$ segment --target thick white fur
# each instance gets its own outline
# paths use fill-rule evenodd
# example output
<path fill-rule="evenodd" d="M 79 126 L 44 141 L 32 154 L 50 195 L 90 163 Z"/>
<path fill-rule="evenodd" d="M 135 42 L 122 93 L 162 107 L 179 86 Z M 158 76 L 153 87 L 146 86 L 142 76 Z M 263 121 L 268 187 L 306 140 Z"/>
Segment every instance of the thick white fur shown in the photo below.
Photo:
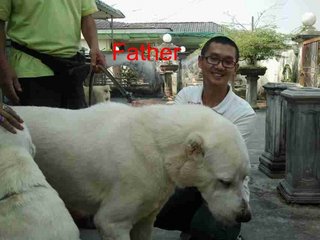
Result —
<path fill-rule="evenodd" d="M 111 97 L 111 93 L 110 92 L 111 90 L 109 85 L 105 85 L 101 86 L 93 86 L 92 92 L 91 105 L 93 105 L 99 103 L 110 101 Z M 84 87 L 85 99 L 87 104 L 89 104 L 89 87 L 85 86 Z"/>
<path fill-rule="evenodd" d="M 79 232 L 63 202 L 59 197 L 57 193 L 48 183 L 33 159 L 35 153 L 35 149 L 32 143 L 30 135 L 26 127 L 24 131 L 20 131 L 16 134 L 12 134 L 0 127 L 0 240 L 79 240 Z"/>
<path fill-rule="evenodd" d="M 29 126 L 32 137 L 37 147 L 36 161 L 52 186 L 56 189 L 69 208 L 89 214 L 95 214 L 94 220 L 104 240 L 151 240 L 151 232 L 155 217 L 176 186 L 196 186 L 201 192 L 214 216 L 226 224 L 234 224 L 237 218 L 248 220 L 250 213 L 249 206 L 244 193 L 243 182 L 249 171 L 249 159 L 245 144 L 240 134 L 234 125 L 207 107 L 187 105 L 154 105 L 136 108 L 116 103 L 103 103 L 84 110 L 70 110 L 39 107 L 19 107 L 15 108 Z"/>

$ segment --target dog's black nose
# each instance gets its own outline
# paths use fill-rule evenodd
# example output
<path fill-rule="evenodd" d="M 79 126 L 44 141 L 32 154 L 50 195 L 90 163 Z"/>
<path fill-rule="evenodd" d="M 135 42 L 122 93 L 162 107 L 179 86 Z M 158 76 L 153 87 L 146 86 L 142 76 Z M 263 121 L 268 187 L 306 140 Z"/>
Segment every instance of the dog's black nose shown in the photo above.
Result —
<path fill-rule="evenodd" d="M 236 221 L 240 223 L 243 222 L 249 222 L 251 220 L 252 216 L 251 212 L 250 211 L 246 211 L 246 213 L 239 214 L 236 218 Z"/>
<path fill-rule="evenodd" d="M 239 214 L 237 215 L 236 220 L 236 221 L 240 223 L 241 222 L 249 222 L 251 220 L 252 216 L 251 210 L 249 205 L 248 204 L 248 203 L 243 200 L 242 204 L 242 208 Z"/>

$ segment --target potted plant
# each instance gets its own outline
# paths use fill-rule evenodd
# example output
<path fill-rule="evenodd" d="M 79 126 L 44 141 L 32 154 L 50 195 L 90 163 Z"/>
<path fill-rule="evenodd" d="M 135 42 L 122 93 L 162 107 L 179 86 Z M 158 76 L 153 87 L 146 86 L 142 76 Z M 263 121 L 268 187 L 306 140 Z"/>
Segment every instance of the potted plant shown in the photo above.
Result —
<path fill-rule="evenodd" d="M 243 29 L 239 30 L 235 29 L 230 29 L 228 32 L 228 36 L 234 40 L 238 46 L 240 51 L 240 62 L 241 60 L 246 64 L 239 66 L 238 73 L 246 76 L 247 82 L 246 100 L 250 103 L 251 106 L 255 108 L 257 103 L 257 83 L 259 76 L 263 76 L 266 72 L 267 68 L 258 64 L 259 60 L 266 60 L 278 56 L 281 51 L 288 49 L 288 47 L 286 44 L 286 35 L 279 33 L 277 33 L 275 29 L 270 27 L 264 28 L 257 28 L 251 31 Z"/>

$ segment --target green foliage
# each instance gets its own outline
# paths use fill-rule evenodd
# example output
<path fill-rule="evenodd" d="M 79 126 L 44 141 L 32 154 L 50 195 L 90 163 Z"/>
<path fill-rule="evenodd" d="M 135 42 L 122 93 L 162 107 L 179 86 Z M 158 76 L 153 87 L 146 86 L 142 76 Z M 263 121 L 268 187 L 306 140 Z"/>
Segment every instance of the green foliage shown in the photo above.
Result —
<path fill-rule="evenodd" d="M 129 82 L 131 81 L 132 82 L 137 81 L 138 77 L 138 73 L 133 69 L 124 65 L 122 65 L 121 68 L 121 77 L 125 79 Z"/>
<path fill-rule="evenodd" d="M 288 38 L 286 35 L 279 33 L 275 30 L 271 28 L 258 28 L 253 31 L 245 30 L 230 29 L 226 31 L 226 35 L 235 41 L 239 48 L 240 52 L 240 60 L 245 60 L 250 65 L 256 65 L 258 60 L 265 60 L 277 56 L 280 51 L 288 49 L 288 45 L 285 43 Z"/>

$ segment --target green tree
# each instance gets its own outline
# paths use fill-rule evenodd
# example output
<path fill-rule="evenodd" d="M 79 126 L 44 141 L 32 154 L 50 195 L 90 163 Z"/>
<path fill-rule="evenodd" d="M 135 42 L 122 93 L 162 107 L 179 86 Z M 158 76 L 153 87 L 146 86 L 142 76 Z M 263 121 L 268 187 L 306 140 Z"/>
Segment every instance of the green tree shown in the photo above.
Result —
<path fill-rule="evenodd" d="M 226 34 L 235 41 L 239 48 L 240 52 L 240 60 L 245 60 L 248 64 L 253 66 L 257 65 L 257 61 L 261 60 L 265 60 L 276 56 L 282 51 L 288 49 L 289 47 L 286 43 L 288 39 L 287 35 L 279 33 L 273 28 L 269 27 L 262 28 L 257 28 L 252 31 L 248 30 L 240 29 L 227 29 Z"/>
<path fill-rule="evenodd" d="M 226 25 L 226 30 L 225 34 L 234 40 L 237 44 L 239 48 L 240 52 L 240 59 L 246 61 L 248 65 L 256 66 L 258 60 L 266 60 L 273 57 L 277 56 L 280 52 L 289 48 L 290 47 L 287 43 L 288 43 L 290 39 L 290 35 L 283 34 L 276 31 L 277 27 L 276 25 L 277 15 L 275 15 L 275 11 L 284 5 L 280 2 L 274 4 L 262 11 L 257 13 L 256 17 L 251 16 L 251 24 L 246 24 L 240 23 L 234 15 L 227 13 L 231 19 L 231 22 Z M 250 29 L 247 27 L 250 26 Z"/>
<path fill-rule="evenodd" d="M 121 65 L 121 77 L 124 78 L 124 79 L 129 85 L 132 84 L 136 83 L 138 79 L 138 74 L 136 70 L 127 66 L 123 65 Z"/>

